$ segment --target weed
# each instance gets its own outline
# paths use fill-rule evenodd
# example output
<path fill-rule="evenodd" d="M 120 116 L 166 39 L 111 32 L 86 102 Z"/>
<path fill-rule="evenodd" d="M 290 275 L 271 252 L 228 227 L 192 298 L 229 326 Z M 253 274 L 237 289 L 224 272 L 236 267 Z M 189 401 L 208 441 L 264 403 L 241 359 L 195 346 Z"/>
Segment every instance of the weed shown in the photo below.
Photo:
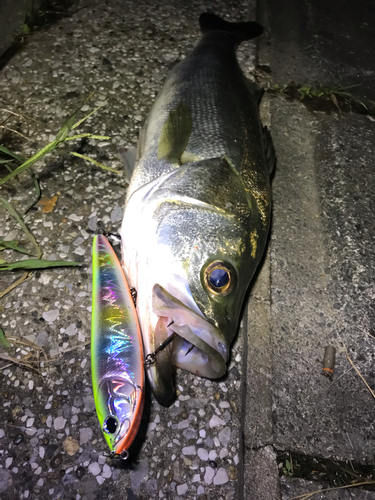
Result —
<path fill-rule="evenodd" d="M 34 181 L 36 196 L 25 210 L 24 215 L 32 208 L 39 199 L 41 194 L 38 181 L 32 169 L 35 163 L 61 145 L 73 140 L 79 140 L 83 138 L 105 140 L 111 137 L 97 135 L 88 133 L 69 135 L 76 129 L 88 118 L 101 108 L 104 104 L 100 105 L 87 115 L 77 121 L 76 117 L 82 106 L 91 98 L 92 93 L 64 123 L 58 132 L 54 140 L 49 143 L 30 158 L 26 160 L 21 156 L 14 153 L 4 146 L 0 144 L 0 152 L 3 156 L 0 161 L 8 170 L 8 174 L 0 180 L 0 186 L 5 184 L 24 172 L 27 171 Z M 0 204 L 11 214 L 23 231 L 27 239 L 35 247 L 35 253 L 30 252 L 29 250 L 19 245 L 19 241 L 14 240 L 10 241 L 0 240 L 0 252 L 4 250 L 11 250 L 34 257 L 34 258 L 7 263 L 4 259 L 0 259 L 0 271 L 22 270 L 26 271 L 23 276 L 4 291 L 0 293 L 0 298 L 28 278 L 29 272 L 36 269 L 65 266 L 78 266 L 83 265 L 77 262 L 45 260 L 42 259 L 43 252 L 23 220 L 22 215 L 18 213 L 11 203 L 0 195 Z M 80 155 L 77 153 L 72 153 L 106 170 L 119 174 L 120 172 L 112 168 L 106 166 L 87 156 Z M 12 170 L 11 162 L 17 162 L 18 166 Z"/>
<path fill-rule="evenodd" d="M 269 84 L 269 90 L 270 92 L 284 95 L 293 99 L 298 99 L 303 102 L 311 109 L 319 109 L 327 111 L 332 110 L 332 105 L 338 112 L 345 111 L 355 111 L 364 114 L 375 115 L 375 109 L 370 102 L 366 103 L 352 95 L 348 90 L 358 85 L 354 85 L 347 87 L 332 87 L 321 85 L 314 86 L 308 85 L 298 85 L 293 82 L 284 85 L 276 84 Z M 331 103 L 331 108 L 328 107 Z"/>

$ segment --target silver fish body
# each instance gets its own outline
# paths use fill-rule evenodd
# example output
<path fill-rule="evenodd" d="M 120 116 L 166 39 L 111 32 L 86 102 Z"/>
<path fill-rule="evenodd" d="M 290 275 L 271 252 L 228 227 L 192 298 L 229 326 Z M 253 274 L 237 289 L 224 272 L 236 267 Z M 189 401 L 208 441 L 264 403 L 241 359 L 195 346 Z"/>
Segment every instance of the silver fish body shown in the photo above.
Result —
<path fill-rule="evenodd" d="M 121 232 L 123 265 L 131 286 L 138 290 L 137 307 L 146 354 L 153 351 L 173 333 L 177 334 L 168 347 L 157 354 L 155 364 L 147 369 L 154 394 L 161 403 L 165 403 L 173 396 L 172 365 L 209 378 L 218 378 L 225 374 L 230 345 L 237 329 L 243 298 L 265 249 L 270 222 L 271 198 L 269 174 L 273 157 L 268 135 L 261 125 L 258 113 L 258 89 L 246 80 L 236 60 L 236 47 L 241 40 L 257 36 L 262 31 L 257 23 L 228 23 L 213 15 L 205 14 L 200 19 L 203 36 L 195 49 L 169 73 L 140 134 L 136 164 L 127 193 L 123 223 Z"/>

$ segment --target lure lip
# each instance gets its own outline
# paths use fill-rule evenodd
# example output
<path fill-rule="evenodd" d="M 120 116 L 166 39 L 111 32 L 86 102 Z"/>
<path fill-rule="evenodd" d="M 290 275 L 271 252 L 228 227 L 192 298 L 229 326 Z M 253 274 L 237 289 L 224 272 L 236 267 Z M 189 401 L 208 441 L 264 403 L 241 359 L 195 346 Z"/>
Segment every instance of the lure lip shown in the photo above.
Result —
<path fill-rule="evenodd" d="M 128 451 L 138 432 L 143 412 L 145 395 L 144 386 L 145 380 L 143 346 L 141 331 L 139 321 L 126 277 L 122 267 L 111 245 L 103 235 L 96 235 L 93 242 L 93 287 L 92 298 L 91 357 L 92 381 L 96 410 L 102 433 L 110 449 L 109 457 L 126 459 L 129 455 Z M 124 397 L 121 391 L 121 383 L 126 387 L 127 383 L 131 388 L 131 394 L 127 403 L 131 409 L 125 414 L 122 423 L 112 404 L 120 399 L 124 402 Z M 119 429 L 111 433 L 103 427 L 110 417 L 115 418 Z M 117 394 L 108 389 L 117 378 L 120 383 L 120 390 Z M 116 346 L 113 352 L 104 351 L 104 343 L 112 341 Z M 105 315 L 105 310 L 114 307 L 115 318 L 110 325 L 112 318 Z M 100 266 L 100 258 L 105 256 L 105 261 Z M 129 427 L 124 429 L 127 421 Z M 108 276 L 104 273 L 108 270 Z"/>
<path fill-rule="evenodd" d="M 138 431 L 143 412 L 144 402 L 144 391 L 138 386 L 136 390 L 137 396 L 135 405 L 135 412 L 132 416 L 132 422 L 127 417 L 122 423 L 114 412 L 108 412 L 108 415 L 104 419 L 102 425 L 102 431 L 104 435 L 109 437 L 113 441 L 112 452 L 116 455 L 123 455 L 127 452 L 134 440 Z M 104 428 L 110 418 L 115 419 L 119 427 L 118 430 L 112 433 Z M 129 422 L 129 427 L 124 433 L 123 428 L 127 422 Z M 104 379 L 100 385 L 101 388 L 107 379 Z M 115 379 L 117 380 L 122 377 L 116 375 Z M 129 382 L 125 378 L 124 381 Z"/>
<path fill-rule="evenodd" d="M 144 404 L 144 389 L 141 392 L 141 400 L 138 405 L 135 412 L 132 423 L 129 428 L 129 429 L 123 438 L 119 440 L 115 448 L 115 454 L 123 456 L 126 452 L 128 458 L 129 454 L 128 450 L 132 444 L 138 432 L 143 412 Z"/>

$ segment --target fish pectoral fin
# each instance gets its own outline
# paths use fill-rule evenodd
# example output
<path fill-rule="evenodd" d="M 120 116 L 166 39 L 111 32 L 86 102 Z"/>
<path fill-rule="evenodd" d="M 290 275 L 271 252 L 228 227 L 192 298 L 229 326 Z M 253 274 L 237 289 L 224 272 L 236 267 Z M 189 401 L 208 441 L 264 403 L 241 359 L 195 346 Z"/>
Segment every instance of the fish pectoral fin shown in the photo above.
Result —
<path fill-rule="evenodd" d="M 136 159 L 136 148 L 131 146 L 129 147 L 122 147 L 118 148 L 118 152 L 121 160 L 124 166 L 125 170 L 126 177 L 129 183 L 132 176 L 134 170 Z"/>
<path fill-rule="evenodd" d="M 183 165 L 187 163 L 195 162 L 200 161 L 203 159 L 197 155 L 193 153 L 187 152 L 189 151 L 184 151 L 180 159 L 180 163 Z"/>
<path fill-rule="evenodd" d="M 182 164 L 181 159 L 187 146 L 192 130 L 192 120 L 190 110 L 186 104 L 181 103 L 170 112 L 169 115 L 163 126 L 160 136 L 158 148 L 158 160 L 164 159 L 172 163 Z"/>

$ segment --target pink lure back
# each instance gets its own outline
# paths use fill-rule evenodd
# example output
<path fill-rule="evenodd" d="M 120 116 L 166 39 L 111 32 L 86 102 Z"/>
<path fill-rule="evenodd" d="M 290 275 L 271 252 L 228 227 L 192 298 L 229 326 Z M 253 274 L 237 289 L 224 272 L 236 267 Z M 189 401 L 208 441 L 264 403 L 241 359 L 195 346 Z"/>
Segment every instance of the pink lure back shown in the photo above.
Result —
<path fill-rule="evenodd" d="M 137 433 L 141 420 L 144 402 L 144 359 L 141 333 L 135 306 L 121 264 L 107 239 L 102 234 L 94 237 L 93 248 L 93 281 L 92 304 L 91 353 L 92 383 L 97 415 L 104 436 L 113 455 L 127 458 L 129 448 Z"/>

